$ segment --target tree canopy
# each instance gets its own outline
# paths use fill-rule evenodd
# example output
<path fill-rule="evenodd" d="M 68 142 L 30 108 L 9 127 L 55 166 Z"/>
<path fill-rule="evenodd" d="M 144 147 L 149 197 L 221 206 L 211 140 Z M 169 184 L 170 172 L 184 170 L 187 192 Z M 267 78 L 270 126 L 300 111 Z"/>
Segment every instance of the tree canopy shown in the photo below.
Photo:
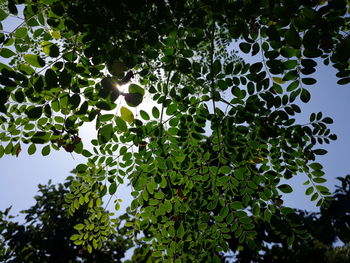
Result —
<path fill-rule="evenodd" d="M 75 245 L 70 239 L 76 233 L 74 227 L 87 219 L 87 205 L 81 207 L 75 212 L 73 216 L 69 216 L 65 204 L 65 196 L 69 191 L 67 187 L 70 184 L 68 180 L 64 185 L 60 183 L 57 187 L 50 183 L 47 185 L 39 185 L 39 195 L 35 196 L 36 204 L 28 209 L 21 212 L 25 215 L 25 223 L 12 222 L 14 217 L 9 215 L 10 209 L 0 212 L 0 235 L 1 233 L 0 245 L 3 250 L 0 254 L 0 258 L 1 262 L 66 262 L 122 262 L 121 260 L 125 255 L 126 250 L 133 246 L 132 240 L 124 235 L 126 228 L 119 227 L 118 235 L 112 234 L 108 239 L 103 242 L 103 248 L 92 254 L 82 247 Z M 124 215 L 119 218 L 122 220 L 128 219 L 128 215 Z M 101 212 L 108 213 L 102 207 Z"/>
<path fill-rule="evenodd" d="M 306 194 L 320 206 L 330 194 L 325 185 L 323 167 L 315 158 L 328 152 L 319 145 L 337 139 L 327 126 L 334 121 L 320 112 L 312 113 L 308 123 L 299 123 L 296 117 L 302 110 L 301 103 L 307 103 L 311 98 L 309 87 L 317 82 L 313 75 L 321 62 L 337 69 L 338 85 L 349 84 L 349 1 L 290 0 L 232 1 L 207 0 L 165 1 L 145 0 L 112 1 L 106 0 L 78 1 L 44 0 L 4 0 L 0 20 L 4 21 L 9 16 L 17 16 L 22 4 L 24 20 L 13 32 L 2 31 L 0 35 L 0 55 L 8 60 L 0 65 L 0 126 L 0 154 L 19 155 L 23 144 L 28 144 L 28 154 L 34 154 L 39 144 L 43 155 L 49 155 L 51 150 L 64 150 L 85 156 L 88 160 L 75 168 L 77 178 L 71 185 L 71 193 L 65 197 L 71 214 L 87 203 L 90 217 L 81 224 L 75 237 L 76 244 L 97 249 L 102 248 L 102 240 L 114 226 L 111 220 L 97 216 L 102 196 L 117 195 L 118 185 L 131 183 L 133 199 L 128 213 L 134 217 L 125 225 L 133 228 L 128 232 L 145 251 L 152 248 L 153 254 L 161 262 L 219 262 L 223 252 L 228 252 L 232 238 L 258 251 L 256 219 L 270 224 L 275 234 L 292 246 L 296 238 L 307 238 L 308 233 L 298 221 L 294 209 L 284 206 L 280 195 L 293 192 L 287 180 L 300 173 L 305 177 Z M 97 138 L 92 141 L 93 149 L 86 149 L 79 135 L 82 124 L 96 121 Z M 142 103 L 146 95 L 158 104 L 147 113 Z M 236 49 L 257 60 L 249 64 L 238 55 Z M 130 81 L 127 92 L 120 87 Z M 115 206 L 118 211 L 120 199 L 116 199 Z"/>

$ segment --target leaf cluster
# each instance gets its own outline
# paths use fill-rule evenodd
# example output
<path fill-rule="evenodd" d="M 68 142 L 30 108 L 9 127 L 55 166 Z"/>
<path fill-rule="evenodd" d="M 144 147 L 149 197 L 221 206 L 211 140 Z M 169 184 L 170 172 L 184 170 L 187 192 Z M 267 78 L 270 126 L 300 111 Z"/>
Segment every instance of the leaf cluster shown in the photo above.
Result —
<path fill-rule="evenodd" d="M 349 84 L 348 11 L 349 4 L 346 0 L 332 1 L 219 1 L 213 0 L 189 1 L 81 1 L 40 0 L 25 2 L 23 23 L 13 32 L 1 33 L 1 57 L 11 59 L 8 64 L 0 64 L 0 128 L 0 157 L 4 154 L 19 155 L 21 143 L 29 144 L 28 153 L 33 154 L 38 144 L 42 144 L 42 155 L 48 155 L 52 150 L 62 149 L 85 156 L 88 160 L 75 168 L 76 177 L 66 198 L 71 214 L 84 205 L 88 206 L 90 217 L 76 226 L 78 233 L 72 236 L 76 244 L 86 245 L 89 252 L 101 247 L 102 241 L 113 228 L 113 222 L 98 208 L 104 195 L 116 195 L 120 184 L 131 183 L 133 199 L 129 212 L 134 218 L 126 223 L 131 228 L 127 234 L 134 237 L 147 254 L 150 248 L 160 262 L 220 262 L 220 253 L 227 252 L 233 239 L 252 248 L 257 248 L 257 219 L 270 224 L 275 232 L 291 246 L 296 237 L 307 235 L 292 209 L 284 206 L 280 196 L 293 191 L 287 180 L 300 173 L 306 174 L 307 193 L 320 207 L 330 194 L 326 187 L 322 165 L 316 161 L 316 156 L 327 152 L 318 145 L 337 139 L 328 127 L 333 120 L 320 112 L 311 114 L 309 123 L 298 123 L 296 116 L 301 112 L 300 101 L 306 103 L 312 98 L 308 87 L 318 82 L 312 76 L 320 59 L 326 65 L 330 64 L 338 70 L 339 84 Z M 97 138 L 92 141 L 93 149 L 86 149 L 79 135 L 82 124 L 96 121 Z M 17 5 L 24 1 L 8 0 L 8 11 L 0 12 L 0 17 L 3 21 L 10 14 L 17 15 Z M 131 83 L 128 93 L 121 92 L 117 86 L 130 80 L 133 75 L 139 84 Z M 142 107 L 143 96 L 149 96 L 157 105 L 149 111 Z M 237 49 L 253 57 L 257 62 L 247 63 L 231 49 Z M 133 110 L 121 105 L 122 97 Z M 120 200 L 116 197 L 115 208 L 119 210 Z"/>

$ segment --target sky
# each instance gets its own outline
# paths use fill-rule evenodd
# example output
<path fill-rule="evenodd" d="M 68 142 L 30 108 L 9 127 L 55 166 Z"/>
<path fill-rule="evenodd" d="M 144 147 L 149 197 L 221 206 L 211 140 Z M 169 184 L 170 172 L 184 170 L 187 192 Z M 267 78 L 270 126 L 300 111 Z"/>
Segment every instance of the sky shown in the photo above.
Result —
<path fill-rule="evenodd" d="M 324 166 L 325 178 L 329 181 L 325 184 L 333 192 L 334 186 L 338 182 L 335 178 L 339 176 L 344 176 L 350 173 L 349 165 L 350 149 L 350 105 L 349 101 L 350 95 L 350 85 L 341 86 L 336 84 L 335 70 L 331 67 L 327 67 L 320 65 L 316 74 L 313 75 L 318 81 L 316 85 L 308 87 L 312 95 L 310 103 L 305 104 L 300 102 L 302 113 L 298 115 L 297 120 L 300 123 L 307 123 L 311 113 L 322 111 L 323 115 L 333 118 L 334 124 L 330 125 L 332 132 L 338 136 L 338 140 L 332 142 L 328 145 L 323 145 L 319 147 L 328 150 L 328 154 L 323 156 L 318 156 L 316 160 Z M 63 150 L 59 151 L 53 151 L 46 157 L 42 157 L 39 150 L 35 155 L 29 156 L 26 151 L 26 148 L 22 146 L 23 150 L 17 158 L 14 156 L 5 156 L 0 159 L 0 211 L 12 205 L 11 214 L 17 214 L 21 210 L 26 209 L 35 204 L 34 196 L 37 194 L 37 184 L 45 184 L 51 179 L 53 183 L 62 183 L 72 169 L 78 164 L 84 162 L 84 158 L 77 155 L 68 153 Z M 285 205 L 301 209 L 305 209 L 313 211 L 318 211 L 314 203 L 310 202 L 308 197 L 304 194 L 306 187 L 301 184 L 307 179 L 306 175 L 301 174 L 288 181 L 293 185 L 294 192 L 284 196 Z M 120 212 L 124 211 L 130 201 L 130 190 L 124 187 L 117 191 L 117 197 L 123 199 Z M 96 133 L 92 123 L 83 127 L 80 134 L 84 141 L 87 142 L 94 138 Z M 150 112 L 151 105 L 147 103 L 142 103 L 139 108 Z M 20 216 L 16 219 L 20 221 L 24 219 Z M 244 56 L 245 59 L 250 59 Z"/>

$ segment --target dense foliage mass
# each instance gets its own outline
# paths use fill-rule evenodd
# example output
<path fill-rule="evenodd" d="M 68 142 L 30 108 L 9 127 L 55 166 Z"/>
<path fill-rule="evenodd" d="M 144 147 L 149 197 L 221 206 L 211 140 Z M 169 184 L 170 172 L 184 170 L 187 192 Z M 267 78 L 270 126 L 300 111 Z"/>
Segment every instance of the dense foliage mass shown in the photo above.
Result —
<path fill-rule="evenodd" d="M 259 251 L 256 220 L 262 220 L 271 225 L 271 230 L 291 246 L 296 238 L 305 238 L 309 235 L 298 221 L 294 210 L 283 205 L 281 194 L 293 191 L 287 180 L 299 173 L 305 175 L 306 194 L 320 206 L 330 192 L 321 184 L 325 182 L 322 164 L 315 162 L 315 156 L 327 153 L 318 145 L 336 139 L 327 126 L 333 120 L 320 112 L 311 114 L 309 123 L 298 123 L 294 117 L 301 112 L 299 101 L 306 103 L 311 99 L 308 86 L 317 83 L 312 76 L 318 63 L 322 62 L 337 69 L 338 84 L 349 84 L 349 2 L 344 0 L 332 1 L 299 0 L 223 1 L 210 0 L 164 1 L 146 0 L 111 1 L 9 0 L 4 2 L 0 15 L 0 20 L 17 15 L 23 3 L 23 23 L 11 32 L 2 31 L 0 56 L 9 60 L 0 64 L 1 75 L 0 104 L 1 143 L 0 154 L 20 154 L 22 144 L 29 144 L 28 153 L 33 155 L 40 143 L 42 155 L 48 155 L 52 149 L 82 154 L 88 160 L 76 167 L 77 180 L 71 184 L 71 193 L 65 197 L 72 215 L 82 205 L 88 204 L 89 219 L 78 227 L 79 232 L 73 238 L 76 244 L 97 249 L 101 248 L 103 239 L 114 226 L 108 217 L 101 220 L 96 209 L 105 195 L 116 195 L 119 185 L 130 182 L 134 199 L 128 211 L 134 218 L 125 224 L 133 229 L 128 232 L 147 251 L 151 247 L 154 255 L 162 262 L 219 262 L 223 252 L 230 251 L 230 242 L 237 242 Z M 92 141 L 93 150 L 85 149 L 78 132 L 85 122 L 96 122 L 97 138 Z M 147 112 L 142 103 L 144 96 L 150 96 L 157 105 Z M 239 58 L 234 50 L 238 49 L 257 61 L 250 64 Z M 131 81 L 127 92 L 117 88 Z M 115 205 L 118 210 L 120 200 L 116 199 Z"/>

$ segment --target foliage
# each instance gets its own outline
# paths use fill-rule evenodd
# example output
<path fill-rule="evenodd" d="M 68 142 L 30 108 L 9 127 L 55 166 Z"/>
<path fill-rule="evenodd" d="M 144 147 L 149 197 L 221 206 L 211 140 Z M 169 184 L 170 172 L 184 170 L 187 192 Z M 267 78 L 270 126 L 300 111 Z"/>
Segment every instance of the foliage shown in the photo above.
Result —
<path fill-rule="evenodd" d="M 305 211 L 298 210 L 296 214 L 300 223 L 309 234 L 309 238 L 306 239 L 296 238 L 292 248 L 278 235 L 276 235 L 275 230 L 261 220 L 256 222 L 258 235 L 256 236 L 256 240 L 260 245 L 260 250 L 252 250 L 247 247 L 240 246 L 237 241 L 230 243 L 231 253 L 236 262 L 326 262 L 345 262 L 349 262 L 350 256 L 350 229 L 348 225 L 349 219 L 350 205 L 350 174 L 343 178 L 338 177 L 342 184 L 332 195 L 333 198 L 322 208 L 319 213 L 312 213 Z M 339 240 L 344 244 L 342 247 L 334 247 Z M 232 259 L 228 256 L 227 260 Z"/>
<path fill-rule="evenodd" d="M 306 174 L 307 195 L 320 206 L 330 192 L 321 184 L 325 182 L 322 164 L 315 162 L 315 155 L 326 154 L 326 150 L 317 148 L 319 144 L 328 143 L 336 138 L 327 126 L 334 121 L 320 112 L 311 114 L 309 123 L 297 123 L 295 116 L 300 113 L 299 100 L 306 103 L 311 98 L 308 86 L 318 82 L 312 76 L 319 61 L 338 69 L 338 84 L 349 84 L 349 2 L 344 0 L 332 1 L 300 0 L 268 1 L 239 1 L 193 0 L 181 1 L 131 0 L 113 1 L 7 0 L 7 8 L 0 12 L 1 20 L 18 13 L 17 4 L 24 3 L 24 22 L 12 32 L 1 32 L 1 56 L 11 60 L 6 64 L 0 64 L 0 112 L 1 138 L 0 154 L 20 154 L 21 144 L 29 144 L 28 153 L 34 154 L 38 145 L 42 144 L 41 154 L 47 155 L 53 150 L 64 149 L 84 156 L 89 159 L 76 167 L 77 179 L 71 186 L 71 194 L 66 196 L 71 215 L 82 205 L 88 204 L 90 213 L 88 221 L 79 225 L 75 243 L 94 248 L 102 248 L 101 238 L 114 226 L 110 219 L 96 216 L 101 199 L 106 194 L 115 195 L 120 184 L 131 182 L 133 199 L 129 212 L 135 218 L 126 224 L 133 229 L 129 232 L 146 251 L 151 247 L 159 262 L 219 262 L 221 253 L 229 250 L 229 242 L 233 237 L 252 248 L 256 248 L 257 220 L 270 224 L 275 232 L 291 246 L 297 237 L 308 235 L 296 221 L 295 211 L 282 205 L 281 194 L 293 191 L 287 180 L 299 173 Z M 92 151 L 85 148 L 78 133 L 84 123 L 96 121 L 97 138 L 91 142 L 94 146 Z M 149 113 L 142 107 L 143 96 L 149 96 L 158 104 Z M 257 61 L 250 64 L 237 56 L 236 47 Z M 129 80 L 136 80 L 126 93 L 117 87 Z M 94 226 L 102 224 L 105 229 L 96 230 Z M 118 211 L 120 199 L 116 199 L 115 207 Z M 125 100 L 130 107 L 122 106 Z M 94 201 L 89 200 L 89 195 L 94 196 Z"/>
<path fill-rule="evenodd" d="M 27 210 L 22 211 L 25 216 L 25 224 L 9 221 L 14 216 L 9 216 L 10 208 L 0 213 L 0 233 L 2 238 L 0 240 L 3 251 L 0 255 L 1 262 L 121 262 L 126 250 L 133 246 L 133 241 L 129 238 L 125 238 L 124 234 L 127 228 L 118 227 L 119 235 L 111 234 L 107 239 L 103 240 L 103 247 L 92 254 L 85 249 L 74 244 L 72 240 L 75 233 L 74 227 L 87 219 L 87 205 L 81 207 L 75 212 L 73 216 L 68 215 L 65 205 L 64 197 L 68 193 L 67 186 L 69 182 L 64 185 L 60 184 L 57 187 L 51 184 L 45 185 L 39 185 L 39 195 L 35 196 L 36 204 Z M 123 220 L 130 218 L 125 215 L 119 218 Z M 100 211 L 105 211 L 102 207 Z"/>

